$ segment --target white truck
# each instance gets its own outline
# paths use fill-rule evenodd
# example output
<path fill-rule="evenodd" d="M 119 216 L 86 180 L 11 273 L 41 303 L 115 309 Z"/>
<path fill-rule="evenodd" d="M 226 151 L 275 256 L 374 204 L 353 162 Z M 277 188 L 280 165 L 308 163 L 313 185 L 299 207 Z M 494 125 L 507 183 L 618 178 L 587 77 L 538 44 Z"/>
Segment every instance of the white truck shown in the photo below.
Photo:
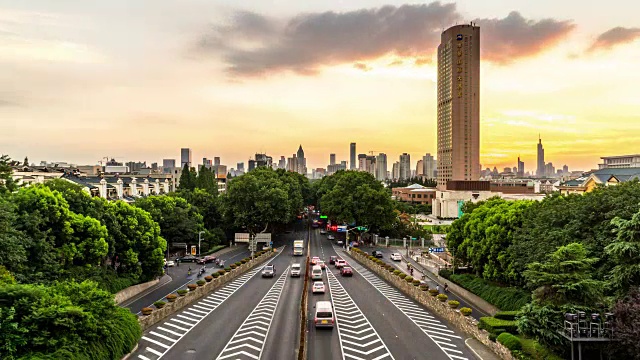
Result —
<path fill-rule="evenodd" d="M 304 240 L 294 240 L 293 247 L 293 255 L 296 256 L 303 256 L 304 252 Z"/>

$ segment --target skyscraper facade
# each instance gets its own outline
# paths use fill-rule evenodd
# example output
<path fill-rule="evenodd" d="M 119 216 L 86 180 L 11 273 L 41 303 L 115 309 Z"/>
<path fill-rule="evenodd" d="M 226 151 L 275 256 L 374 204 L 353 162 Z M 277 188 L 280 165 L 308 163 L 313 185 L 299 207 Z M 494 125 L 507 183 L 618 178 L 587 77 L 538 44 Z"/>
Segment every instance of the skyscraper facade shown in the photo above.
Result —
<path fill-rule="evenodd" d="M 415 172 L 416 176 L 423 176 L 424 174 L 424 161 L 425 160 L 421 159 L 417 161 L 416 168 Z"/>
<path fill-rule="evenodd" d="M 335 165 L 336 163 L 336 154 L 330 154 L 330 165 Z"/>
<path fill-rule="evenodd" d="M 300 145 L 296 155 L 297 155 L 297 167 L 296 171 L 301 174 L 305 175 L 307 174 L 306 159 L 301 145 Z"/>
<path fill-rule="evenodd" d="M 520 159 L 520 157 L 518 157 L 517 166 L 517 176 L 519 177 L 523 177 L 524 175 L 525 170 L 524 169 L 524 161 L 523 163 Z"/>
<path fill-rule="evenodd" d="M 411 174 L 412 174 L 411 170 L 410 155 L 407 153 L 402 153 L 404 154 L 400 155 L 399 162 L 399 179 L 407 179 L 411 178 Z"/>
<path fill-rule="evenodd" d="M 356 157 L 356 143 L 351 143 L 350 146 L 350 168 L 351 170 L 355 170 L 357 168 Z"/>
<path fill-rule="evenodd" d="M 479 123 L 480 97 L 480 28 L 472 24 L 454 26 L 444 31 L 441 35 L 441 42 L 438 47 L 437 106 L 437 115 L 438 131 L 437 135 L 438 149 L 437 183 L 440 188 L 445 188 L 448 181 L 453 180 L 478 180 L 480 175 Z"/>
<path fill-rule="evenodd" d="M 437 162 L 435 158 L 429 153 L 428 153 L 422 158 L 423 164 L 423 174 L 426 178 L 430 179 L 434 179 L 436 176 Z"/>
<path fill-rule="evenodd" d="M 366 154 L 358 154 L 358 158 L 357 165 L 358 163 L 357 170 L 362 171 L 366 171 Z"/>
<path fill-rule="evenodd" d="M 375 176 L 377 180 L 382 181 L 386 180 L 387 176 L 387 155 L 383 153 L 379 153 L 379 154 L 376 158 L 376 174 Z"/>
<path fill-rule="evenodd" d="M 391 177 L 393 180 L 399 180 L 400 178 L 400 162 L 396 161 L 392 166 Z"/>
<path fill-rule="evenodd" d="M 546 166 L 544 152 L 544 148 L 541 142 L 541 138 L 539 135 L 539 142 L 537 146 L 537 167 L 536 176 L 539 177 L 544 177 L 545 175 L 545 168 Z"/>
<path fill-rule="evenodd" d="M 189 148 L 182 148 L 181 151 L 181 167 L 184 167 L 185 164 L 188 164 L 188 166 L 192 166 L 192 150 Z"/>
<path fill-rule="evenodd" d="M 221 161 L 220 157 L 214 157 L 213 165 L 216 166 L 217 166 L 221 165 Z"/>

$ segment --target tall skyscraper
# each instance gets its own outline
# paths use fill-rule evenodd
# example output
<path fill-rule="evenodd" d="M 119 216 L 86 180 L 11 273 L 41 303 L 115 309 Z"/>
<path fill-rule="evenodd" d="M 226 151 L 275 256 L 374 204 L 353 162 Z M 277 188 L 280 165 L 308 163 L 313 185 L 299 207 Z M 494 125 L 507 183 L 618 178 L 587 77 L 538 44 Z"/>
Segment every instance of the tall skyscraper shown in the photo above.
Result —
<path fill-rule="evenodd" d="M 355 170 L 357 168 L 356 157 L 356 143 L 351 143 L 350 146 L 350 168 L 351 170 Z"/>
<path fill-rule="evenodd" d="M 335 165 L 336 163 L 336 154 L 330 154 L 330 160 L 329 164 L 331 165 Z"/>
<path fill-rule="evenodd" d="M 537 167 L 536 176 L 539 177 L 544 177 L 545 175 L 545 168 L 546 166 L 544 152 L 544 148 L 541 142 L 541 138 L 539 134 L 539 142 L 537 146 Z"/>
<path fill-rule="evenodd" d="M 437 178 L 439 188 L 445 188 L 448 181 L 453 180 L 478 180 L 480 175 L 479 123 L 480 97 L 480 27 L 472 25 L 456 25 L 444 31 L 441 35 L 441 42 L 438 47 L 437 106 L 437 114 L 438 132 L 437 137 L 438 147 L 437 160 L 438 158 Z"/>
<path fill-rule="evenodd" d="M 357 170 L 360 171 L 366 171 L 366 154 L 358 154 L 358 160 L 357 165 L 358 163 Z"/>
<path fill-rule="evenodd" d="M 296 171 L 301 174 L 305 175 L 307 174 L 306 159 L 301 144 L 297 152 L 297 167 Z"/>
<path fill-rule="evenodd" d="M 430 153 L 428 153 L 422 158 L 423 164 L 423 175 L 427 177 L 425 178 L 432 179 L 436 178 L 437 161 L 436 160 Z"/>
<path fill-rule="evenodd" d="M 391 177 L 394 180 L 399 180 L 400 178 L 400 162 L 396 161 L 397 162 L 394 162 L 392 166 Z"/>
<path fill-rule="evenodd" d="M 181 167 L 184 167 L 185 164 L 188 164 L 188 166 L 192 166 L 192 150 L 189 148 L 182 148 L 181 151 Z"/>
<path fill-rule="evenodd" d="M 416 168 L 415 172 L 416 176 L 420 176 L 424 175 L 424 161 L 425 160 L 421 159 L 417 161 Z"/>
<path fill-rule="evenodd" d="M 278 169 L 286 169 L 286 158 L 283 156 L 281 156 L 278 165 Z"/>
<path fill-rule="evenodd" d="M 240 171 L 244 171 L 244 162 L 241 162 L 237 163 L 237 170 Z"/>
<path fill-rule="evenodd" d="M 387 155 L 383 153 L 379 153 L 379 154 L 376 158 L 376 172 L 375 176 L 377 180 L 382 181 L 386 180 L 387 176 Z"/>
<path fill-rule="evenodd" d="M 519 177 L 523 177 L 524 175 L 525 170 L 524 169 L 524 161 L 523 163 L 520 159 L 520 157 L 518 157 L 517 166 L 517 176 Z"/>
<path fill-rule="evenodd" d="M 410 155 L 407 153 L 402 153 L 404 154 L 400 155 L 399 162 L 399 179 L 407 179 L 411 178 L 411 170 Z"/>

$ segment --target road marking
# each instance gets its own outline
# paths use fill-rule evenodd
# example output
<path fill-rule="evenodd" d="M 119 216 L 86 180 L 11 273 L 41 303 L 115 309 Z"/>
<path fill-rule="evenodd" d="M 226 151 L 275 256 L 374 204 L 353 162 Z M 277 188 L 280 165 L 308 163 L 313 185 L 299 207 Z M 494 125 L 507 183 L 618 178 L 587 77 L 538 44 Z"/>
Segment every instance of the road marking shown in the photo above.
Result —
<path fill-rule="evenodd" d="M 331 271 L 326 271 L 332 301 L 336 318 L 336 325 L 338 332 L 340 345 L 342 352 L 342 359 L 350 358 L 355 359 L 381 359 L 387 357 L 394 359 L 388 348 L 374 328 L 355 303 Z M 356 339 L 360 341 L 353 341 L 342 338 Z M 351 334 L 345 334 L 346 331 Z M 353 336 L 363 334 L 362 336 Z"/>
<path fill-rule="evenodd" d="M 221 289 L 193 304 L 180 314 L 166 320 L 161 325 L 170 326 L 185 332 L 183 334 L 179 334 L 177 339 L 166 340 L 168 338 L 151 330 L 143 336 L 140 342 L 141 353 L 136 356 L 143 360 L 157 360 L 162 358 L 176 344 L 210 314 L 222 304 L 252 278 L 261 271 L 266 264 L 254 269 L 232 281 Z M 206 308 L 208 312 L 201 311 L 194 308 L 196 304 L 205 305 L 199 308 Z M 205 315 L 196 315 L 188 311 L 199 311 Z M 277 253 L 276 257 L 280 255 L 284 248 Z M 218 294 L 224 290 L 224 295 Z M 179 326 L 172 323 L 182 324 Z M 188 317 L 182 314 L 193 316 Z M 157 329 L 162 329 L 158 326 Z M 169 341 L 169 344 L 164 343 Z"/>
<path fill-rule="evenodd" d="M 288 277 L 289 269 L 288 266 L 260 302 L 249 315 L 235 333 L 218 356 L 216 360 L 222 360 L 227 358 L 242 359 L 250 358 L 256 360 L 260 359 L 269 333 L 270 327 L 278 305 L 285 284 Z M 260 347 L 247 343 L 250 341 L 259 344 Z M 264 314 L 268 320 L 268 324 L 260 320 L 265 318 Z M 255 323 L 267 324 L 260 326 Z M 239 345 L 229 346 L 238 343 L 243 343 Z M 250 335 L 256 335 L 255 337 Z"/>
<path fill-rule="evenodd" d="M 450 359 L 455 359 L 470 360 L 461 356 L 450 354 L 450 352 L 460 353 L 460 351 L 447 348 L 442 346 L 442 343 L 446 343 L 452 341 L 452 339 L 463 339 L 458 336 L 445 325 L 443 324 L 424 309 L 412 301 L 397 289 L 389 285 L 374 274 L 354 261 L 351 265 L 352 269 L 358 273 L 399 310 L 406 316 L 428 336 Z M 334 248 L 337 253 L 343 250 Z"/>

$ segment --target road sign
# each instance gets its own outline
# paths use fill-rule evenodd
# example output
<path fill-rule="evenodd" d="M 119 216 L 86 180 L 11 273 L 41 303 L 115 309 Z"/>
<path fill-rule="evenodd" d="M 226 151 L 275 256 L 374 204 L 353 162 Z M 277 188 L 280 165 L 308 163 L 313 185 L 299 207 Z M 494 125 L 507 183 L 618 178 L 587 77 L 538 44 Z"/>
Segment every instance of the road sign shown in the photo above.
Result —
<path fill-rule="evenodd" d="M 262 242 L 267 243 L 271 241 L 271 233 L 259 233 L 255 235 L 256 242 Z"/>
<path fill-rule="evenodd" d="M 347 230 L 347 226 L 345 225 L 343 226 L 337 226 L 337 232 L 346 232 Z"/>
<path fill-rule="evenodd" d="M 439 248 L 429 248 L 429 252 L 432 253 L 441 253 L 445 252 L 445 248 L 441 247 L 437 247 Z"/>
<path fill-rule="evenodd" d="M 248 243 L 249 241 L 249 233 L 235 233 L 235 243 Z"/>
<path fill-rule="evenodd" d="M 320 219 L 326 219 L 329 218 L 325 215 L 320 215 Z"/>

